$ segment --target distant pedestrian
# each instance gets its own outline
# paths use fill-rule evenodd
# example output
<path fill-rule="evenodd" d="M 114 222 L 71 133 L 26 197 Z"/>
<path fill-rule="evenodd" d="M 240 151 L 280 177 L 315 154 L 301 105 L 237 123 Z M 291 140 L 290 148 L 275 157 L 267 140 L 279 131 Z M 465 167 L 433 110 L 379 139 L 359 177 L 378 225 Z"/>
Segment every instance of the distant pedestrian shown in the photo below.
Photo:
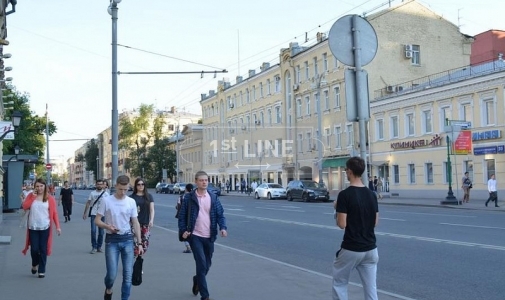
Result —
<path fill-rule="evenodd" d="M 383 183 L 380 177 L 378 177 L 376 187 L 376 191 L 378 199 L 382 199 L 383 197 L 381 193 L 382 193 L 383 185 Z"/>
<path fill-rule="evenodd" d="M 202 300 L 209 300 L 209 293 L 207 285 L 206 277 L 211 266 L 211 261 L 214 250 L 214 243 L 216 239 L 218 231 L 218 226 L 222 237 L 227 237 L 227 232 L 226 221 L 224 215 L 224 210 L 217 196 L 213 193 L 207 190 L 208 184 L 208 176 L 206 172 L 202 171 L 198 171 L 195 175 L 195 181 L 197 189 L 185 195 L 180 211 L 180 215 L 178 222 L 179 232 L 182 233 L 183 238 L 189 238 L 189 242 L 192 250 L 196 266 L 196 274 L 193 279 L 192 293 L 196 296 L 199 292 Z M 187 214 L 188 204 L 191 200 L 190 213 L 191 224 L 187 224 L 187 218 L 183 217 Z M 187 231 L 188 225 L 191 230 Z"/>
<path fill-rule="evenodd" d="M 29 209 L 28 226 L 25 247 L 22 252 L 25 256 L 29 248 L 32 260 L 31 269 L 32 274 L 38 273 L 38 278 L 44 278 L 46 270 L 47 256 L 50 256 L 52 251 L 52 224 L 54 224 L 58 235 L 62 234 L 58 217 L 56 201 L 50 193 L 45 180 L 38 178 L 35 183 L 35 190 L 31 193 L 27 195 L 22 207 L 25 211 Z"/>
<path fill-rule="evenodd" d="M 95 190 L 90 193 L 87 200 L 84 211 L 83 216 L 83 220 L 86 220 L 87 217 L 90 217 L 91 234 L 91 242 L 92 248 L 90 252 L 92 254 L 98 252 L 102 252 L 102 247 L 104 236 L 104 231 L 102 228 L 98 228 L 95 224 L 95 220 L 97 212 L 102 200 L 109 196 L 108 192 L 105 189 L 105 181 L 101 179 L 97 179 L 95 183 Z M 98 238 L 97 235 L 97 230 L 98 232 Z"/>
<path fill-rule="evenodd" d="M 60 189 L 60 195 L 58 205 L 62 204 L 63 210 L 63 214 L 65 218 L 65 223 L 71 220 L 70 215 L 71 217 L 72 211 L 72 207 L 74 200 L 73 190 L 69 187 L 68 181 L 64 181 L 64 187 Z"/>
<path fill-rule="evenodd" d="M 375 187 L 374 189 L 374 184 L 373 180 L 371 176 L 369 176 L 368 187 L 371 191 L 374 191 Z"/>
<path fill-rule="evenodd" d="M 226 188 L 226 192 L 229 193 L 230 189 L 230 181 L 228 180 L 227 179 L 225 184 Z"/>
<path fill-rule="evenodd" d="M 488 181 L 488 187 L 489 197 L 485 204 L 486 208 L 488 205 L 488 204 L 490 201 L 495 202 L 495 207 L 499 207 L 498 205 L 497 190 L 497 186 L 495 176 L 495 174 L 491 174 L 491 176 L 489 180 Z"/>
<path fill-rule="evenodd" d="M 470 190 L 472 187 L 472 182 L 470 178 L 469 177 L 469 172 L 465 172 L 463 177 L 462 178 L 462 188 L 464 192 L 464 196 L 462 202 L 466 202 L 467 203 L 469 202 Z"/>
<path fill-rule="evenodd" d="M 137 205 L 138 219 L 140 225 L 141 235 L 141 240 L 137 241 L 142 243 L 143 249 L 145 254 L 149 246 L 150 230 L 153 226 L 154 218 L 155 214 L 154 201 L 152 195 L 148 193 L 148 192 L 145 186 L 145 181 L 141 178 L 137 178 L 135 181 L 132 195 L 129 196 L 134 199 Z M 139 255 L 135 252 L 135 256 Z"/>
<path fill-rule="evenodd" d="M 235 184 L 236 188 L 237 193 L 240 192 L 240 182 L 237 178 L 236 185 Z"/>
<path fill-rule="evenodd" d="M 187 215 L 183 216 L 182 216 L 179 214 L 182 203 L 186 194 L 190 193 L 193 189 L 193 185 L 188 183 L 186 186 L 184 194 L 179 197 L 176 207 L 177 213 L 176 217 L 178 218 L 183 217 L 187 217 Z M 183 242 L 186 248 L 185 249 L 183 252 L 184 253 L 192 253 L 190 245 L 188 241 L 187 240 L 183 241 Z"/>
<path fill-rule="evenodd" d="M 117 275 L 120 256 L 121 256 L 122 266 L 122 273 L 121 300 L 129 300 L 132 282 L 132 278 L 134 261 L 134 235 L 137 241 L 141 241 L 140 225 L 137 218 L 138 214 L 135 200 L 127 196 L 128 188 L 130 180 L 128 176 L 121 175 L 116 178 L 115 193 L 104 198 L 98 209 L 95 220 L 96 226 L 106 230 L 106 236 L 105 240 L 106 244 L 105 250 L 106 268 L 104 300 L 112 300 L 112 289 Z M 142 242 L 135 243 L 139 255 L 143 254 Z"/>
<path fill-rule="evenodd" d="M 251 186 L 252 192 L 256 192 L 255 191 L 258 186 L 258 182 L 257 184 L 256 180 L 253 180 L 253 183 L 252 181 Z"/>
<path fill-rule="evenodd" d="M 342 299 L 348 299 L 348 293 L 347 289 L 350 276 L 353 269 L 357 270 L 360 276 L 365 295 L 365 299 L 370 300 L 378 300 L 376 283 L 377 267 L 379 258 L 378 254 L 374 229 L 378 223 L 378 203 L 375 193 L 370 189 L 365 187 L 360 179 L 365 169 L 365 163 L 363 159 L 359 157 L 352 157 L 346 161 L 346 174 L 350 183 L 349 187 L 339 193 L 337 200 L 334 204 L 337 216 L 336 222 L 338 227 L 345 230 L 341 247 L 336 253 L 333 268 L 333 300 Z"/>
<path fill-rule="evenodd" d="M 241 187 L 241 193 L 247 192 L 245 190 L 247 185 L 246 181 L 244 180 L 246 179 L 242 179 L 240 187 Z"/>

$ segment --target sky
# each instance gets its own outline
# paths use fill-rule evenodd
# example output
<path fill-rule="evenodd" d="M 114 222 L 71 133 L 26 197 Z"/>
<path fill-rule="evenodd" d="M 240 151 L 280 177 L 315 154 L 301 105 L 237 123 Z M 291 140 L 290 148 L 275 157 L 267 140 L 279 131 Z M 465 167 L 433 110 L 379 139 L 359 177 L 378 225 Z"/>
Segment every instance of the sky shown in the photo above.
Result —
<path fill-rule="evenodd" d="M 263 62 L 278 63 L 280 48 L 287 48 L 292 41 L 305 46 L 314 42 L 317 32 L 327 32 L 338 18 L 348 14 L 369 14 L 388 7 L 388 2 L 395 6 L 402 1 L 368 0 L 314 0 L 306 2 L 272 0 L 238 1 L 215 0 L 211 1 L 123 0 L 119 5 L 117 32 L 119 44 L 135 48 L 118 47 L 118 71 L 123 72 L 175 72 L 228 70 L 227 74 L 205 74 L 163 75 L 118 75 L 118 112 L 139 107 L 141 103 L 150 104 L 161 110 L 175 106 L 178 110 L 201 114 L 200 94 L 217 89 L 217 81 L 227 77 L 234 84 L 237 75 L 247 78 L 248 69 L 258 69 Z M 52 159 L 58 157 L 71 158 L 79 147 L 111 125 L 112 95 L 111 17 L 106 11 L 110 0 L 67 1 L 59 0 L 20 0 L 15 13 L 7 16 L 7 25 L 9 46 L 4 47 L 4 52 L 13 56 L 4 63 L 14 69 L 5 76 L 13 77 L 12 83 L 19 92 L 30 94 L 30 107 L 36 113 L 43 116 L 47 103 L 50 120 L 56 123 L 59 132 L 50 137 L 50 155 Z M 460 27 L 462 33 L 473 35 L 492 29 L 505 30 L 505 20 L 496 0 L 427 0 L 419 2 Z M 305 44 L 305 33 L 311 40 Z"/>

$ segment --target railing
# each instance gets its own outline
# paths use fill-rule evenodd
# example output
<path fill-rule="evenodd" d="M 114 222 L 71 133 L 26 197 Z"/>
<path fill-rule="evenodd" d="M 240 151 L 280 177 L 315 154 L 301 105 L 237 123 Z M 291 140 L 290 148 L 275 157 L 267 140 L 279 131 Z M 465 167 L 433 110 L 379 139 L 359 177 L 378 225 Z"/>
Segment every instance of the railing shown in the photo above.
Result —
<path fill-rule="evenodd" d="M 501 59 L 500 59 L 476 65 L 471 65 L 434 74 L 417 79 L 390 86 L 380 89 L 374 91 L 374 98 L 370 101 L 376 101 L 415 91 L 427 89 L 465 80 L 471 78 L 482 76 L 502 71 L 505 71 L 505 61 Z"/>

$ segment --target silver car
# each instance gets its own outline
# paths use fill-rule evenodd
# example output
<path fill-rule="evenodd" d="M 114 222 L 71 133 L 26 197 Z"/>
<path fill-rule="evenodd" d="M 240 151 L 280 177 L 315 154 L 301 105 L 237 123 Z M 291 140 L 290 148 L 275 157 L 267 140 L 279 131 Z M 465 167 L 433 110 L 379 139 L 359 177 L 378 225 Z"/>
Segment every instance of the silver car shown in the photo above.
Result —
<path fill-rule="evenodd" d="M 273 183 L 263 183 L 256 188 L 255 191 L 254 195 L 256 199 L 265 198 L 271 199 L 278 198 L 282 198 L 286 199 L 286 189 L 281 186 L 281 185 Z"/>

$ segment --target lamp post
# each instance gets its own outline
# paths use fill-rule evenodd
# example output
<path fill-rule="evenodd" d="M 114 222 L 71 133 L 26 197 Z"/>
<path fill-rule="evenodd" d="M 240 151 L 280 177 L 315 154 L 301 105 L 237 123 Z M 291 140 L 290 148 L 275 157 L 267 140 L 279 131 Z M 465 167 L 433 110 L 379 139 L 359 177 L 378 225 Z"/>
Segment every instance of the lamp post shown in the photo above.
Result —
<path fill-rule="evenodd" d="M 322 163 L 323 153 L 322 130 L 322 123 L 321 100 L 321 85 L 327 83 L 324 79 L 324 73 L 317 77 L 317 81 L 315 87 L 317 88 L 316 99 L 316 108 L 318 117 L 317 121 L 318 131 L 317 137 L 318 143 L 318 170 L 319 184 L 322 185 L 324 184 L 323 177 Z"/>
<path fill-rule="evenodd" d="M 455 205 L 459 205 L 459 202 L 455 196 L 454 196 L 452 188 L 452 167 L 450 157 L 450 153 L 451 141 L 449 135 L 449 134 L 446 135 L 447 153 L 447 168 L 446 173 L 447 171 L 448 187 L 448 191 L 447 195 L 444 200 L 443 200 L 439 203 L 444 204 Z M 453 131 L 452 127 L 451 129 L 451 133 Z M 449 123 L 448 120 L 447 123 Z M 448 132 L 447 129 L 446 132 Z"/>
<path fill-rule="evenodd" d="M 99 169 L 99 159 L 100 159 L 98 155 L 96 158 L 97 168 L 95 181 L 99 179 L 100 178 Z"/>
<path fill-rule="evenodd" d="M 17 144 L 14 148 L 14 150 L 15 156 L 10 157 L 8 161 L 7 162 L 7 163 L 11 161 L 14 157 L 17 162 L 19 151 L 20 153 L 20 148 Z"/>
<path fill-rule="evenodd" d="M 118 9 L 117 4 L 121 2 L 121 0 L 111 0 L 108 8 L 108 12 L 111 16 L 112 22 L 112 124 L 111 128 L 112 134 L 112 151 L 111 155 L 112 167 L 112 182 L 115 182 L 118 172 L 118 125 L 117 90 L 117 78 L 118 74 L 117 67 L 117 29 Z"/>

